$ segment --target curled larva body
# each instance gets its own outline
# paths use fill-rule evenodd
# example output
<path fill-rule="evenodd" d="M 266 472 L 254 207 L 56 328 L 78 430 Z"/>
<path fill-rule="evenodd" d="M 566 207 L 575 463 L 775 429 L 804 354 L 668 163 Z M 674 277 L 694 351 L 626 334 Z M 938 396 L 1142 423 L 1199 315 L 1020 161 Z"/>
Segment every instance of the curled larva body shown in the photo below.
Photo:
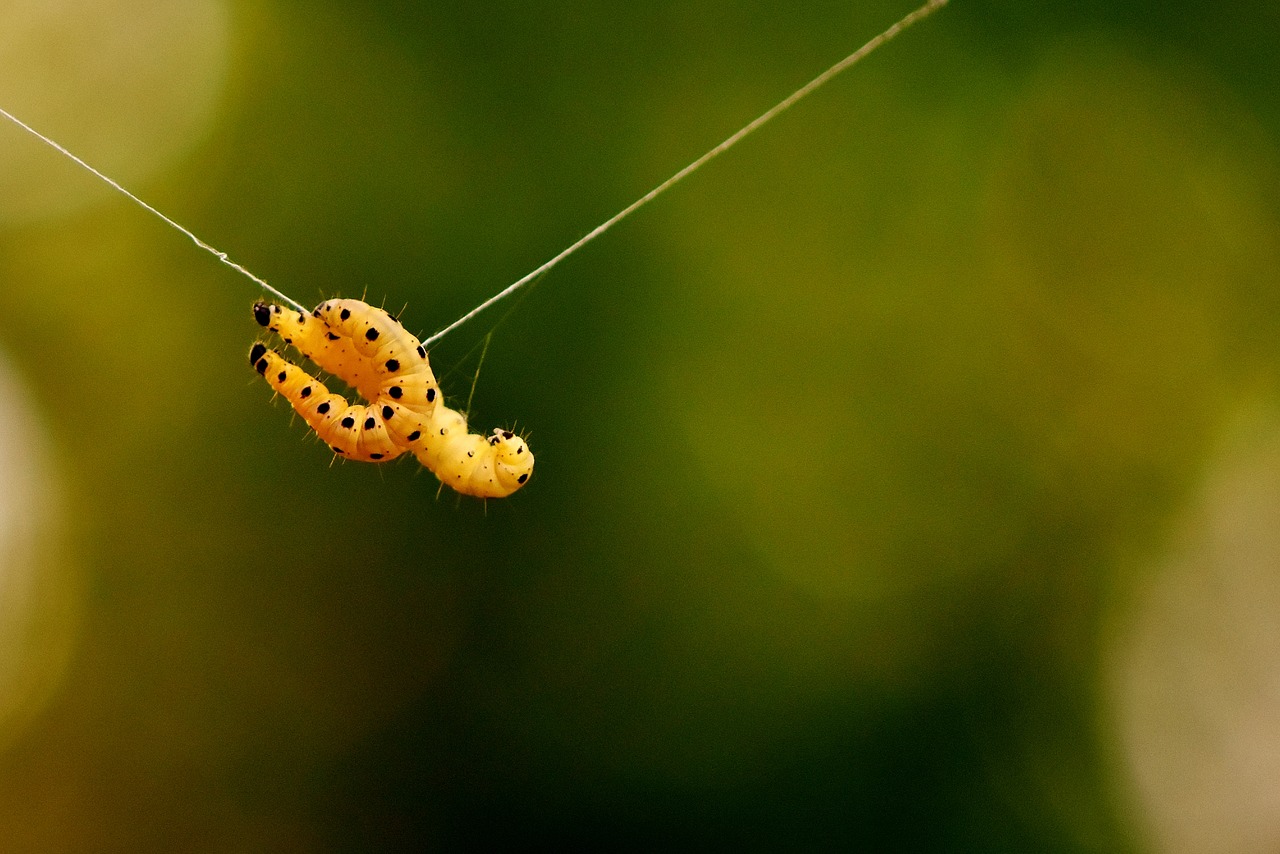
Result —
<path fill-rule="evenodd" d="M 263 303 L 254 306 L 255 320 L 278 334 L 326 370 L 346 380 L 369 402 L 368 406 L 352 405 L 260 342 L 251 352 L 250 361 L 338 454 L 350 459 L 375 462 L 387 460 L 408 449 L 442 482 L 460 493 L 484 498 L 508 496 L 520 488 L 531 476 L 534 460 L 524 440 L 509 431 L 495 429 L 490 436 L 469 433 L 465 415 L 444 405 L 424 346 L 387 313 L 357 300 L 328 300 L 307 315 Z M 321 393 L 336 400 L 321 412 L 310 396 Z"/>

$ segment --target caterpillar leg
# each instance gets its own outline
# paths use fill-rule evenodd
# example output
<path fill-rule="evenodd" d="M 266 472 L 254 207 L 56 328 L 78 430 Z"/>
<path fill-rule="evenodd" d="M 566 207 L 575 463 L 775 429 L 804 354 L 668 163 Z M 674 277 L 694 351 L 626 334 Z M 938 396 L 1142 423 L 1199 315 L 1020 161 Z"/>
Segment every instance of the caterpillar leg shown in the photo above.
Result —
<path fill-rule="evenodd" d="M 400 455 L 408 446 L 399 445 L 392 439 L 378 406 L 353 405 L 340 395 L 330 392 L 323 383 L 285 359 L 259 341 L 254 344 L 249 354 L 250 362 L 277 392 L 284 396 L 322 440 L 336 453 L 354 460 L 373 462 L 385 461 Z"/>

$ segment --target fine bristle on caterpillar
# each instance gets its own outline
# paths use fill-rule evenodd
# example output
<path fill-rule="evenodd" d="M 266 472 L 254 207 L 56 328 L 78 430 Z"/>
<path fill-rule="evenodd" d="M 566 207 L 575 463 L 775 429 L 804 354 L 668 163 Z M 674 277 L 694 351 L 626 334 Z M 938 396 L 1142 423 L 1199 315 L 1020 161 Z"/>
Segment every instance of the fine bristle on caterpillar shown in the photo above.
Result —
<path fill-rule="evenodd" d="M 488 436 L 469 433 L 465 416 L 444 404 L 424 346 L 389 313 L 356 300 L 324 301 L 310 315 L 263 302 L 254 305 L 254 320 L 276 333 L 305 356 L 355 389 L 369 404 L 352 404 L 260 341 L 250 350 L 250 363 L 282 395 L 336 454 L 348 459 L 382 463 L 408 450 L 443 483 L 463 494 L 485 498 L 504 497 L 518 490 L 531 476 L 534 459 L 522 437 L 497 428 Z"/>

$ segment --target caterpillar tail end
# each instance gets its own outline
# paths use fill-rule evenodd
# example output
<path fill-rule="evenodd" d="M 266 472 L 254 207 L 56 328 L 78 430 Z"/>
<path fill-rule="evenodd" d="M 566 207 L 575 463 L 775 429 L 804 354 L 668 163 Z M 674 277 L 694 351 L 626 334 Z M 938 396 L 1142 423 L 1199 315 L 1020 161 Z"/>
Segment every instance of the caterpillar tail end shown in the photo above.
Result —
<path fill-rule="evenodd" d="M 264 374 L 267 366 L 267 362 L 264 357 L 268 349 L 263 342 L 259 341 L 254 343 L 249 353 L 249 362 L 260 374 Z"/>

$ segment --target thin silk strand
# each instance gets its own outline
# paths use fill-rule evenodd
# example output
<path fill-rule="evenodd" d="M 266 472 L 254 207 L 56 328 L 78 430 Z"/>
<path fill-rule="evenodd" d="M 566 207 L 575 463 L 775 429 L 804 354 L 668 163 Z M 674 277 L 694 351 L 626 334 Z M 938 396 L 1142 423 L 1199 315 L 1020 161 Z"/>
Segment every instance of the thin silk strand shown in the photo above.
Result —
<path fill-rule="evenodd" d="M 853 65 L 913 24 L 923 19 L 946 4 L 949 0 L 931 0 L 904 17 L 851 54 L 831 67 L 735 133 L 537 268 L 486 300 L 464 315 L 424 340 L 422 344 L 429 346 L 495 304 L 507 298 L 588 244 L 718 156 Z"/>
<path fill-rule="evenodd" d="M 44 135 L 0 107 L 1 115 L 85 169 L 104 182 L 185 235 L 200 248 L 213 255 L 224 264 L 254 281 L 264 290 L 297 309 L 304 312 L 309 311 L 300 304 L 255 275 L 246 268 L 230 259 L 227 254 L 204 242 L 191 231 L 164 214 L 82 159 L 55 141 Z"/>

